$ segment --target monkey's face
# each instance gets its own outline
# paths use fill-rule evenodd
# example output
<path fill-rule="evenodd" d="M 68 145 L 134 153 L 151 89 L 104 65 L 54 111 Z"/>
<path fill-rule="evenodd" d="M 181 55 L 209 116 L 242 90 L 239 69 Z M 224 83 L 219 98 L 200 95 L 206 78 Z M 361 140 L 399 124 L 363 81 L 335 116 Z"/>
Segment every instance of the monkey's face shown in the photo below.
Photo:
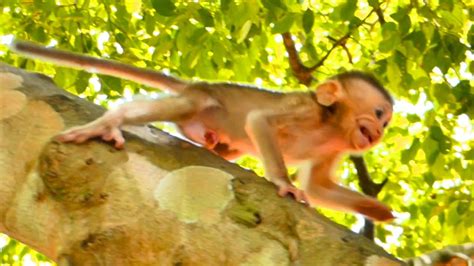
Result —
<path fill-rule="evenodd" d="M 385 129 L 391 120 L 393 108 L 391 103 L 374 87 L 365 81 L 358 79 L 352 79 L 344 82 L 344 91 L 346 96 L 342 101 L 346 106 L 346 115 L 347 131 L 352 148 L 356 151 L 363 151 L 372 147 L 380 141 L 383 135 Z"/>

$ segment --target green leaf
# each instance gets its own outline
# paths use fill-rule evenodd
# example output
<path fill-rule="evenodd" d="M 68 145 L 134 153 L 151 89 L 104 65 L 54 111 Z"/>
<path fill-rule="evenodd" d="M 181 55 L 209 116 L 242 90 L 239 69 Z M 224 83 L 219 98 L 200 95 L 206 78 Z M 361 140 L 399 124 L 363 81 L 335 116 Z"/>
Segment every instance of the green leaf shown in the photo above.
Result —
<path fill-rule="evenodd" d="M 386 39 L 390 38 L 392 36 L 397 34 L 397 25 L 393 22 L 387 22 L 389 23 L 385 23 L 382 27 L 382 36 Z"/>
<path fill-rule="evenodd" d="M 473 44 L 474 44 L 474 24 L 472 25 L 471 26 L 467 35 L 468 37 L 468 43 Z M 471 63 L 474 62 L 474 61 L 471 61 Z"/>
<path fill-rule="evenodd" d="M 92 75 L 89 73 L 83 71 L 79 71 L 77 76 L 75 84 L 77 94 L 78 93 L 83 93 L 85 90 L 89 85 L 89 80 Z"/>
<path fill-rule="evenodd" d="M 146 13 L 144 15 L 145 26 L 146 32 L 150 35 L 154 34 L 156 23 L 154 19 L 150 14 Z"/>
<path fill-rule="evenodd" d="M 470 201 L 464 200 L 460 200 L 459 202 L 458 200 L 458 205 L 456 210 L 458 214 L 463 215 L 468 211 L 471 204 Z"/>
<path fill-rule="evenodd" d="M 214 26 L 214 22 L 212 14 L 206 9 L 205 8 L 201 8 L 197 10 L 199 11 L 198 12 L 200 19 L 199 19 L 204 26 L 207 27 L 212 27 Z"/>
<path fill-rule="evenodd" d="M 431 138 L 426 138 L 422 146 L 424 153 L 425 151 L 425 156 L 427 161 L 429 165 L 433 165 L 440 152 L 439 149 L 439 143 Z"/>
<path fill-rule="evenodd" d="M 424 51 L 426 48 L 427 43 L 427 39 L 422 31 L 416 30 L 418 31 L 414 31 L 407 36 L 406 39 L 411 41 L 413 43 L 414 47 L 418 49 L 420 52 L 424 52 Z"/>
<path fill-rule="evenodd" d="M 446 221 L 448 225 L 456 225 L 462 221 L 457 211 L 457 204 L 451 204 L 451 206 L 448 210 L 447 217 L 446 216 L 447 220 Z"/>
<path fill-rule="evenodd" d="M 430 127 L 429 131 L 430 133 L 430 138 L 431 138 L 437 141 L 439 145 L 439 150 L 443 153 L 447 153 L 448 151 L 451 147 L 451 143 L 450 138 L 445 135 L 442 130 L 439 126 L 435 125 L 435 126 Z"/>
<path fill-rule="evenodd" d="M 283 0 L 262 0 L 262 5 L 263 3 L 264 7 L 274 12 L 278 10 L 276 9 L 287 10 L 287 8 L 283 2 L 281 1 Z"/>
<path fill-rule="evenodd" d="M 464 44 L 461 43 L 459 38 L 454 36 L 450 34 L 448 34 L 443 37 L 443 39 L 445 46 L 449 53 L 452 64 L 458 64 L 464 61 L 467 48 Z"/>
<path fill-rule="evenodd" d="M 474 149 L 472 149 L 464 153 L 464 158 L 467 160 L 474 160 Z"/>
<path fill-rule="evenodd" d="M 314 14 L 311 9 L 308 8 L 304 13 L 302 19 L 303 28 L 306 33 L 310 33 L 314 24 Z"/>
<path fill-rule="evenodd" d="M 414 114 L 408 114 L 407 116 L 407 120 L 411 123 L 421 122 L 420 121 L 420 117 L 418 115 Z"/>
<path fill-rule="evenodd" d="M 419 139 L 414 139 L 414 140 L 412 144 L 409 149 L 403 151 L 402 154 L 401 161 L 403 164 L 407 164 L 409 162 L 414 159 L 421 145 L 421 143 Z"/>
<path fill-rule="evenodd" d="M 294 14 L 290 13 L 287 13 L 283 18 L 278 21 L 277 21 L 272 29 L 272 33 L 274 34 L 288 32 L 293 24 L 294 22 L 295 17 Z"/>
<path fill-rule="evenodd" d="M 354 12 L 356 11 L 357 7 L 357 0 L 346 0 L 341 6 L 340 12 L 341 14 L 341 18 L 345 18 L 346 20 L 350 20 L 353 16 L 354 18 Z"/>
<path fill-rule="evenodd" d="M 397 88 L 399 85 L 401 81 L 401 77 L 402 75 L 400 70 L 397 64 L 392 61 L 390 61 L 387 65 L 387 77 L 389 81 L 390 85 L 390 87 L 395 88 Z"/>
<path fill-rule="evenodd" d="M 463 19 L 458 16 L 462 16 L 462 13 L 457 15 L 452 12 L 448 11 L 439 11 L 439 20 L 443 26 L 444 26 L 449 29 L 453 29 L 462 28 L 463 26 Z"/>
<path fill-rule="evenodd" d="M 100 75 L 100 80 L 102 85 L 102 89 L 101 92 L 104 93 L 109 93 L 112 91 L 122 94 L 123 92 L 123 88 L 121 84 L 122 83 L 121 79 L 120 79 L 113 77 L 102 75 Z"/>
<path fill-rule="evenodd" d="M 423 179 L 427 185 L 431 187 L 434 183 L 436 181 L 436 177 L 430 172 L 428 172 L 423 175 Z"/>
<path fill-rule="evenodd" d="M 409 14 L 410 10 L 407 8 L 399 8 L 397 12 L 391 15 L 391 17 L 395 19 L 398 23 L 398 27 L 401 35 L 405 35 L 409 30 L 411 26 L 411 20 Z"/>
<path fill-rule="evenodd" d="M 374 8 L 378 8 L 380 5 L 378 0 L 368 0 L 369 5 Z"/>
<path fill-rule="evenodd" d="M 171 16 L 175 15 L 175 11 L 176 7 L 173 0 L 151 0 L 152 5 L 153 7 L 157 12 L 159 14 L 163 16 Z"/>
<path fill-rule="evenodd" d="M 142 1 L 140 0 L 125 0 L 125 6 L 128 13 L 132 13 L 139 12 L 141 11 L 142 3 Z"/>
<path fill-rule="evenodd" d="M 427 73 L 431 73 L 431 72 L 436 65 L 437 65 L 436 54 L 434 49 L 430 49 L 424 56 L 422 60 L 422 67 Z"/>
<path fill-rule="evenodd" d="M 233 1 L 234 0 L 222 0 L 220 1 L 221 5 L 221 9 L 222 11 L 226 11 L 228 10 L 230 6 Z"/>
<path fill-rule="evenodd" d="M 453 0 L 443 0 L 439 2 L 439 8 L 444 10 L 451 11 L 453 10 L 454 6 Z"/>
<path fill-rule="evenodd" d="M 243 42 L 246 38 L 252 26 L 252 21 L 248 20 L 247 20 L 243 25 L 239 32 L 238 39 L 237 38 L 237 43 L 239 43 Z"/>

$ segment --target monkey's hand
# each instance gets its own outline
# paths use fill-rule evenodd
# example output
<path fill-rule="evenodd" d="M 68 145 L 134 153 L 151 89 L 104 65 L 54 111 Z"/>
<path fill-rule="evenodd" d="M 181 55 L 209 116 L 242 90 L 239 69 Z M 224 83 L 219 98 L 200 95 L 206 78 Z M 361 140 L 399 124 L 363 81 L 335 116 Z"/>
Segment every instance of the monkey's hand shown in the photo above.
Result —
<path fill-rule="evenodd" d="M 283 183 L 285 184 L 277 184 L 278 188 L 278 195 L 282 197 L 283 197 L 289 194 L 298 202 L 305 204 L 308 204 L 308 200 L 306 196 L 305 192 L 288 183 Z"/>
<path fill-rule="evenodd" d="M 122 123 L 120 119 L 111 114 L 106 113 L 105 115 L 98 119 L 92 122 L 82 126 L 74 127 L 62 133 L 55 138 L 62 142 L 67 142 L 82 143 L 92 138 L 96 137 L 100 137 L 106 141 L 114 141 L 115 147 L 119 149 L 123 147 L 125 140 L 123 136 L 119 127 Z"/>
<path fill-rule="evenodd" d="M 364 199 L 359 200 L 355 202 L 354 210 L 359 213 L 373 220 L 380 221 L 389 221 L 395 218 L 392 213 L 390 208 L 377 200 L 369 197 L 365 197 Z"/>

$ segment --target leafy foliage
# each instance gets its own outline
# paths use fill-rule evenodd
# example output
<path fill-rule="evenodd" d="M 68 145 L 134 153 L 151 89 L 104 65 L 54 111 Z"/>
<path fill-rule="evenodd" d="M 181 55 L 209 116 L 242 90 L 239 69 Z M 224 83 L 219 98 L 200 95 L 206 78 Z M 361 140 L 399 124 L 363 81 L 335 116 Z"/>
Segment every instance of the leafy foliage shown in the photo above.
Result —
<path fill-rule="evenodd" d="M 93 55 L 113 58 L 138 66 L 164 70 L 184 78 L 211 80 L 225 80 L 256 84 L 280 90 L 306 90 L 292 75 L 280 33 L 289 31 L 294 37 L 300 57 L 305 65 L 312 66 L 325 59 L 322 65 L 312 76 L 319 81 L 343 70 L 356 68 L 374 72 L 397 97 L 396 115 L 382 145 L 365 156 L 372 177 L 379 182 L 388 176 L 389 181 L 380 195 L 381 200 L 392 206 L 400 217 L 391 223 L 378 226 L 377 241 L 397 256 L 410 257 L 445 245 L 474 241 L 474 153 L 472 149 L 474 142 L 473 120 L 474 114 L 474 94 L 472 73 L 474 69 L 472 46 L 474 40 L 473 9 L 463 1 L 410 0 L 388 1 L 375 0 L 325 1 L 306 0 L 298 1 L 283 0 L 213 1 L 128 0 L 124 1 L 70 0 L 59 1 L 49 0 L 20 3 L 15 0 L 3 0 L 0 4 L 0 35 L 3 41 L 9 35 Z M 9 52 L 5 46 L 0 46 L 0 58 L 8 63 L 51 75 L 58 85 L 98 103 L 106 105 L 121 97 L 137 93 L 153 94 L 155 90 L 126 81 L 113 78 L 93 75 L 21 58 Z M 348 226 L 356 226 L 359 220 L 348 214 L 326 212 L 335 220 Z M 339 170 L 344 181 L 355 187 L 355 170 L 348 162 Z M 1 259 L 9 259 L 20 251 L 3 248 Z M 244 166 L 258 164 L 245 157 L 241 161 Z"/>

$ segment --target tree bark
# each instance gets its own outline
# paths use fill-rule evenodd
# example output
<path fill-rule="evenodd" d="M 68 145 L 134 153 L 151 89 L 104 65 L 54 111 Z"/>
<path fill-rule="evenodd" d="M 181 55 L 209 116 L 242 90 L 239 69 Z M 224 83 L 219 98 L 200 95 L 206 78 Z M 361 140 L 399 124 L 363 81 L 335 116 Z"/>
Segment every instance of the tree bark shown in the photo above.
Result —
<path fill-rule="evenodd" d="M 153 128 L 143 126 L 127 127 L 125 133 L 127 141 L 124 150 L 116 150 L 111 145 L 99 140 L 90 141 L 80 145 L 59 143 L 53 140 L 54 136 L 66 128 L 93 120 L 103 113 L 103 109 L 56 87 L 48 77 L 16 69 L 6 65 L 0 65 L 0 231 L 33 247 L 61 265 L 313 265 L 401 265 L 401 262 L 370 241 L 330 221 L 315 211 L 288 198 L 279 198 L 273 185 L 255 174 L 199 148 Z"/>

